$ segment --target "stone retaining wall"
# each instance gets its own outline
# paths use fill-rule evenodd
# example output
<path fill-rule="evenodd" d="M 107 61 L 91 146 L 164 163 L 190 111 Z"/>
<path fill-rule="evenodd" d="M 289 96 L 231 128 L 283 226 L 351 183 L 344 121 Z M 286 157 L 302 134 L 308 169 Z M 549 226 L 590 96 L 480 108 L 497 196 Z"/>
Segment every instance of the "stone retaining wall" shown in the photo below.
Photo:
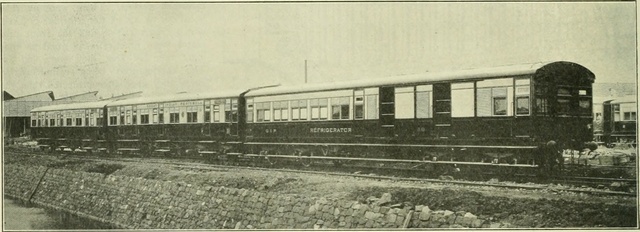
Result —
<path fill-rule="evenodd" d="M 501 225 L 491 224 L 467 212 L 433 211 L 426 206 L 393 205 L 380 201 L 364 204 L 354 201 L 310 198 L 298 195 L 287 195 L 213 186 L 196 186 L 179 182 L 164 181 L 81 172 L 76 172 L 60 169 L 49 169 L 33 195 L 32 202 L 47 207 L 107 223 L 115 227 L 128 229 L 145 228 L 170 229 L 194 229 L 198 228 L 219 229 L 319 229 L 380 228 L 499 227 Z M 5 195 L 28 201 L 43 174 L 48 168 L 17 165 L 5 165 Z"/>

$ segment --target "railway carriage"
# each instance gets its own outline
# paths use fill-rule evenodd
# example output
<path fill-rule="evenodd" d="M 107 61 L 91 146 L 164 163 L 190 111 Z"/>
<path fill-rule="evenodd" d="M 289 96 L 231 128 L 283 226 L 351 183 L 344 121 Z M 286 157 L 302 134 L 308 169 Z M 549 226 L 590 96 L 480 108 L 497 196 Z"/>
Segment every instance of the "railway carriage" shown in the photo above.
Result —
<path fill-rule="evenodd" d="M 226 144 L 238 143 L 238 114 L 237 105 L 239 90 L 223 93 L 183 94 L 155 97 L 144 97 L 124 100 L 115 102 L 107 106 L 108 118 L 108 129 L 113 151 L 128 152 L 134 151 L 145 154 L 155 152 L 180 155 L 185 152 L 197 152 L 207 154 L 216 153 L 230 149 Z"/>
<path fill-rule="evenodd" d="M 43 149 L 62 149 L 66 148 L 75 149 L 79 148 L 90 151 L 106 148 L 106 133 L 104 126 L 104 115 L 105 113 L 104 106 L 111 101 L 99 101 L 97 102 L 77 103 L 47 106 L 36 108 L 31 111 L 32 137 L 38 141 L 39 146 Z"/>
<path fill-rule="evenodd" d="M 629 96 L 623 97 L 614 100 L 610 100 L 603 102 L 602 133 L 604 142 L 610 145 L 622 143 L 636 145 L 636 132 L 637 124 L 636 126 L 637 114 L 637 98 L 634 96 Z"/>
<path fill-rule="evenodd" d="M 582 149 L 585 142 L 592 140 L 591 85 L 595 78 L 593 73 L 578 64 L 567 62 L 554 62 L 541 64 L 523 65 L 440 73 L 430 73 L 381 79 L 272 88 L 253 91 L 246 94 L 247 126 L 245 145 L 249 152 L 308 157 L 317 156 L 341 160 L 361 160 L 360 155 L 368 154 L 363 158 L 411 162 L 416 160 L 443 161 L 466 164 L 504 163 L 534 165 L 541 148 L 550 143 L 560 148 Z"/>
<path fill-rule="evenodd" d="M 596 78 L 593 73 L 578 63 L 556 62 L 391 77 L 377 80 L 361 80 L 335 83 L 307 84 L 299 86 L 268 86 L 237 91 L 136 98 L 117 101 L 43 107 L 32 111 L 35 135 L 41 144 L 57 148 L 64 146 L 114 152 L 159 153 L 181 154 L 185 152 L 197 153 L 211 157 L 256 157 L 266 161 L 272 158 L 299 161 L 306 165 L 319 161 L 340 164 L 350 162 L 371 162 L 433 166 L 441 164 L 487 166 L 531 167 L 547 163 L 563 149 L 583 150 L 586 142 L 592 141 L 592 84 Z"/>

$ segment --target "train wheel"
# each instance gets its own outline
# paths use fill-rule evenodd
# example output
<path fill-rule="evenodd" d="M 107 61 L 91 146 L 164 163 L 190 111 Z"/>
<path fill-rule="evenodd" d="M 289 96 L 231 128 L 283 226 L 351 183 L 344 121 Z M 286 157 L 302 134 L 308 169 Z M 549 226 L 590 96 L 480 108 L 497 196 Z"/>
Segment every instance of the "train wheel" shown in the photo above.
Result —
<path fill-rule="evenodd" d="M 261 156 L 264 157 L 263 159 L 266 164 L 270 166 L 274 166 L 277 162 L 277 160 L 269 157 L 269 151 L 267 150 L 261 150 L 260 153 Z"/>
<path fill-rule="evenodd" d="M 310 167 L 313 162 L 312 161 L 310 158 L 303 158 L 305 157 L 304 153 L 306 152 L 298 151 L 296 156 L 298 156 L 298 162 L 299 162 L 305 167 Z M 310 157 L 314 156 L 314 152 L 313 151 L 309 151 L 305 153 L 309 154 L 305 156 Z"/>

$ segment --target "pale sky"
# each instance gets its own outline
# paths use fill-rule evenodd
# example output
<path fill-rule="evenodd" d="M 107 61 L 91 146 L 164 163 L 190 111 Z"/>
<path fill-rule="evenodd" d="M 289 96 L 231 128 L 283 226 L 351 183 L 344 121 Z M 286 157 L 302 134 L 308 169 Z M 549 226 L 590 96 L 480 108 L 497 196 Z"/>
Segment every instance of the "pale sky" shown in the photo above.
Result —
<path fill-rule="evenodd" d="M 288 85 L 304 83 L 304 60 L 308 60 L 308 78 L 310 83 L 375 78 L 406 74 L 561 60 L 578 62 L 596 73 L 596 82 L 635 82 L 637 68 L 636 51 L 636 10 L 634 2 L 546 3 L 428 3 L 187 3 L 178 4 L 148 3 L 56 3 L 2 3 L 2 89 L 16 96 L 51 90 L 58 97 L 93 91 L 104 97 L 137 91 L 152 95 L 185 91 L 196 92 L 241 89 L 278 83 Z"/>

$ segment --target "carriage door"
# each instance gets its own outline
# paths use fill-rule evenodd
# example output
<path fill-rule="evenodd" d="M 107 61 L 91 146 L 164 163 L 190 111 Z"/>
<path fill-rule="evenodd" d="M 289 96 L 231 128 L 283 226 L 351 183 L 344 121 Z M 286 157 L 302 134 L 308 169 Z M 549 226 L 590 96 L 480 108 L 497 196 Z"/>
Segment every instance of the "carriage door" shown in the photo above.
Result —
<path fill-rule="evenodd" d="M 380 87 L 380 99 L 379 103 L 380 115 L 380 123 L 382 131 L 384 136 L 394 136 L 394 131 L 395 107 L 394 103 L 395 99 L 395 87 Z"/>
<path fill-rule="evenodd" d="M 237 136 L 238 134 L 238 100 L 236 99 L 226 99 L 227 101 L 225 105 L 225 119 L 232 124 L 230 124 L 228 134 L 232 136 Z"/>
<path fill-rule="evenodd" d="M 433 97 L 434 99 L 433 108 L 434 116 L 433 114 L 434 130 L 434 135 L 439 138 L 448 138 L 451 133 L 451 88 L 450 83 L 442 83 L 438 84 L 433 84 Z"/>

